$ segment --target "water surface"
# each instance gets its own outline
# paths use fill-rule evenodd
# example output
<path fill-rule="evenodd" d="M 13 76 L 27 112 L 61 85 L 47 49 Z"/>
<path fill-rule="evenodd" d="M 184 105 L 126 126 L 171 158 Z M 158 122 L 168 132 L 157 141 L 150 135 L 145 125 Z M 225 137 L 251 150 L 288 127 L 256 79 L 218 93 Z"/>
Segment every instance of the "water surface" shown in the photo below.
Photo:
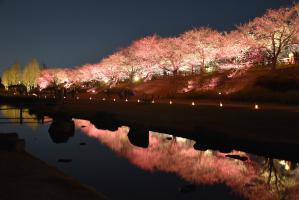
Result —
<path fill-rule="evenodd" d="M 129 199 L 232 199 L 296 199 L 299 193 L 297 164 L 293 162 L 258 156 L 235 150 L 226 154 L 214 150 L 199 151 L 194 149 L 195 141 L 163 133 L 149 132 L 147 145 L 139 145 L 134 142 L 134 138 L 128 136 L 130 128 L 124 126 L 115 131 L 97 129 L 90 121 L 79 119 L 54 121 L 48 117 L 43 119 L 44 124 L 33 115 L 29 114 L 25 109 L 23 113 L 23 120 L 19 121 L 20 113 L 18 109 L 10 109 L 6 106 L 2 106 L 0 126 L 2 132 L 17 132 L 20 138 L 25 139 L 27 151 L 49 164 L 57 167 L 64 172 L 78 180 L 95 188 L 112 200 Z M 70 159 L 71 163 L 58 162 L 59 159 Z"/>

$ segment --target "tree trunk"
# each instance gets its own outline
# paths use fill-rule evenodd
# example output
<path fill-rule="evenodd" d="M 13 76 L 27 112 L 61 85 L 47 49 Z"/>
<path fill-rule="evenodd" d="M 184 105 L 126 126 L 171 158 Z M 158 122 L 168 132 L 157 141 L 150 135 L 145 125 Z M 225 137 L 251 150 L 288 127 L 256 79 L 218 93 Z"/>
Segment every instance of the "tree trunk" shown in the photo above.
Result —
<path fill-rule="evenodd" d="M 178 70 L 177 69 L 172 71 L 174 77 L 175 76 L 178 74 Z"/>
<path fill-rule="evenodd" d="M 276 57 L 272 58 L 271 65 L 271 70 L 276 70 L 277 61 L 277 57 L 275 56 Z"/>
<path fill-rule="evenodd" d="M 203 64 L 200 68 L 200 74 L 202 74 L 206 71 L 204 71 L 204 66 Z"/>
<path fill-rule="evenodd" d="M 205 65 L 205 57 L 203 49 L 202 51 L 202 66 L 200 70 L 201 74 L 202 73 L 206 72 L 204 71 Z"/>

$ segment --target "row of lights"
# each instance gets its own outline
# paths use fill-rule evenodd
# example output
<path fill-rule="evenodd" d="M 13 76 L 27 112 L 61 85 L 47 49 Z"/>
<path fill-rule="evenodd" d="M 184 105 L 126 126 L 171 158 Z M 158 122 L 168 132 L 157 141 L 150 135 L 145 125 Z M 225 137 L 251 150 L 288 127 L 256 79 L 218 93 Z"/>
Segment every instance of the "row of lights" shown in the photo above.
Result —
<path fill-rule="evenodd" d="M 258 104 L 255 104 L 254 107 L 255 110 L 258 110 L 260 108 Z M 224 106 L 222 102 L 220 102 L 219 105 L 219 107 L 223 107 Z M 170 106 L 171 104 L 172 106 L 173 102 L 171 99 L 169 102 Z M 196 105 L 194 101 L 190 104 L 193 106 L 194 106 Z M 152 100 L 152 104 L 155 104 L 156 103 L 155 100 Z M 137 102 L 138 103 L 142 102 L 138 99 Z M 104 101 L 106 101 L 106 98 L 101 99 Z M 89 97 L 89 100 L 92 100 L 92 97 Z M 128 99 L 125 99 L 125 102 L 128 102 Z M 79 100 L 79 98 L 77 95 L 76 99 Z M 116 102 L 116 100 L 114 97 L 113 101 Z M 45 96 L 45 100 L 47 97 L 48 96 Z M 55 95 L 53 98 L 55 99 Z M 66 99 L 65 95 L 64 98 L 65 99 Z"/>
<path fill-rule="evenodd" d="M 256 110 L 260 109 L 259 105 L 257 104 L 255 104 L 254 107 L 255 111 Z M 224 105 L 221 101 L 219 104 L 219 107 L 224 107 Z M 196 106 L 196 103 L 193 101 L 191 104 L 191 106 Z M 169 102 L 170 105 L 174 104 L 174 103 L 171 99 Z M 157 102 L 154 100 L 152 100 L 151 103 L 154 104 Z M 139 99 L 138 98 L 137 103 L 141 103 L 141 100 Z M 125 99 L 125 102 L 129 102 L 129 100 L 127 99 Z M 106 101 L 106 98 L 102 98 L 103 101 Z M 114 97 L 113 102 L 116 102 L 116 100 Z M 88 98 L 91 100 L 92 100 L 92 97 Z M 79 100 L 79 97 L 77 97 L 77 100 Z"/>

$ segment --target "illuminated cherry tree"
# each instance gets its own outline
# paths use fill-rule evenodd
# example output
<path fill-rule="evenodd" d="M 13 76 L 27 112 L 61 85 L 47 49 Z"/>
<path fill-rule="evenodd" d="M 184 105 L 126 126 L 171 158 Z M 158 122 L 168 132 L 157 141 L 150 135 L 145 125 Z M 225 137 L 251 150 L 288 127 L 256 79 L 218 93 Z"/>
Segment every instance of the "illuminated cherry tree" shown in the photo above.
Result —
<path fill-rule="evenodd" d="M 262 55 L 260 46 L 259 45 L 253 38 L 246 35 L 239 31 L 233 31 L 229 33 L 227 33 L 222 37 L 221 44 L 217 57 L 217 61 L 219 64 L 220 69 L 243 69 L 246 67 L 250 67 L 254 63 L 259 62 L 260 59 L 261 61 L 261 55 Z"/>
<path fill-rule="evenodd" d="M 79 82 L 82 81 L 86 82 L 91 81 L 101 81 L 105 80 L 105 76 L 103 73 L 103 68 L 100 62 L 96 64 L 87 64 L 83 66 L 76 69 L 74 74 Z"/>
<path fill-rule="evenodd" d="M 139 77 L 141 73 L 144 69 L 142 69 L 142 66 L 138 63 L 136 58 L 133 56 L 132 51 L 132 47 L 128 47 L 128 48 L 120 50 L 121 51 L 117 52 L 118 60 L 118 65 L 120 66 L 120 70 L 122 74 L 122 79 L 128 79 L 133 82 L 134 78 Z"/>
<path fill-rule="evenodd" d="M 239 30 L 246 34 L 250 36 L 263 47 L 269 59 L 272 69 L 275 69 L 278 62 L 283 51 L 285 51 L 289 46 L 293 44 L 298 43 L 299 27 L 299 18 L 298 13 L 295 8 L 283 8 L 276 10 L 268 10 L 264 16 L 258 17 L 246 24 L 239 26 Z"/>
<path fill-rule="evenodd" d="M 43 69 L 40 73 L 40 77 L 39 77 L 37 82 L 38 82 L 39 87 L 43 89 L 47 87 L 52 83 L 55 81 L 55 73 L 56 69 Z"/>
<path fill-rule="evenodd" d="M 119 54 L 115 53 L 106 58 L 102 60 L 100 64 L 102 73 L 104 76 L 104 82 L 106 82 L 113 86 L 114 85 L 120 80 L 122 79 L 123 75 L 120 69 L 121 69 L 120 62 Z"/>
<path fill-rule="evenodd" d="M 185 49 L 183 45 L 183 41 L 181 38 L 177 37 L 172 37 L 174 38 L 165 38 L 161 39 L 158 46 L 158 50 L 160 58 L 160 60 L 159 67 L 163 69 L 165 72 L 169 72 L 174 75 L 177 75 L 183 65 L 182 66 L 183 61 L 183 57 L 185 53 Z"/>
<path fill-rule="evenodd" d="M 145 37 L 145 38 L 138 40 L 134 42 L 133 43 L 130 48 L 131 55 L 131 59 L 134 60 L 135 64 L 139 66 L 141 70 L 140 70 L 139 74 L 140 78 L 144 79 L 145 81 L 151 79 L 153 75 L 157 74 L 161 74 L 161 68 L 159 68 L 159 64 L 160 58 L 158 48 L 160 38 L 158 36 L 154 35 L 154 36 Z"/>
<path fill-rule="evenodd" d="M 183 34 L 181 37 L 183 41 L 183 48 L 186 49 L 185 54 L 184 60 L 187 64 L 191 66 L 191 72 L 193 73 L 195 66 L 201 66 L 199 71 L 203 72 L 206 65 L 208 63 L 215 60 L 218 53 L 222 35 L 218 32 L 209 28 L 197 28 L 199 29 L 194 29 Z"/>

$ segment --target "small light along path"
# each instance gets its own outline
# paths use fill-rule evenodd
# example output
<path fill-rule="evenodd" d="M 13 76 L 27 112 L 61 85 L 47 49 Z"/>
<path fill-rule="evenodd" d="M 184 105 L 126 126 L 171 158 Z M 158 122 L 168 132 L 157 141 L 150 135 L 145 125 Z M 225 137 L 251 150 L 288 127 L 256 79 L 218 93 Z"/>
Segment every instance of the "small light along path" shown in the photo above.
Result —
<path fill-rule="evenodd" d="M 100 101 L 105 101 L 113 103 L 114 102 L 132 103 L 153 104 L 164 104 L 175 105 L 173 104 L 182 105 L 186 105 L 188 104 L 195 107 L 198 106 L 217 106 L 222 108 L 223 107 L 236 107 L 249 108 L 253 109 L 258 110 L 260 109 L 260 105 L 256 104 L 247 104 L 239 104 L 241 103 L 235 104 L 230 103 L 226 104 L 222 103 L 222 101 L 219 102 L 219 104 L 216 104 L 215 101 L 210 102 L 190 101 L 190 102 L 186 100 L 177 100 L 179 101 L 170 100 L 168 101 L 164 99 L 164 100 L 157 101 L 159 100 L 153 100 L 149 102 L 151 103 L 144 103 L 142 100 L 138 99 L 133 99 L 131 100 L 126 98 L 125 100 L 122 100 L 114 98 L 112 99 L 100 98 L 99 97 Z M 89 99 L 91 101 L 95 101 L 98 99 L 90 96 Z M 76 97 L 77 100 L 82 100 L 85 98 L 82 98 Z"/>
<path fill-rule="evenodd" d="M 123 99 L 100 97 L 93 96 L 85 97 L 81 97 L 77 96 L 74 98 L 70 98 L 64 97 L 64 101 L 73 100 L 79 101 L 83 101 L 87 99 L 91 102 L 101 102 L 122 103 L 126 104 L 126 103 L 149 104 L 154 104 L 159 105 L 163 104 L 174 105 L 189 105 L 195 108 L 197 107 L 204 106 L 213 106 L 221 108 L 238 108 L 249 109 L 258 111 L 259 110 L 283 110 L 293 112 L 299 112 L 299 106 L 285 105 L 281 105 L 265 103 L 264 104 L 254 103 L 249 103 L 245 102 L 245 103 L 217 100 L 197 100 L 175 99 L 158 99 L 160 100 L 155 99 L 151 100 L 146 103 L 140 99 L 128 99 L 130 98 Z M 221 94 L 220 92 L 219 95 Z"/>
<path fill-rule="evenodd" d="M 238 108 L 236 107 L 245 108 L 249 108 L 255 110 L 260 110 L 261 108 L 262 107 L 258 104 L 253 104 L 229 103 L 225 104 L 221 101 L 218 102 L 220 103 L 216 105 L 215 102 L 216 101 L 206 102 L 195 101 L 177 100 L 179 101 L 169 100 L 167 103 L 166 100 L 159 100 L 161 101 L 155 100 L 153 100 L 149 102 L 152 104 L 163 104 L 176 105 L 174 104 L 184 105 L 188 104 L 195 107 L 203 106 L 217 106 L 221 108 L 226 107 L 233 107 Z M 104 97 L 102 98 L 97 98 L 101 101 L 114 102 L 134 103 L 144 103 L 142 100 L 138 99 L 131 100 L 127 98 L 124 100 L 117 99 L 115 98 L 111 99 L 107 99 Z M 94 97 L 89 97 L 89 100 L 91 101 L 95 101 L 98 99 Z M 85 98 L 81 98 L 77 96 L 76 99 L 77 100 L 82 100 Z M 282 106 L 281 106 L 282 109 L 284 107 Z M 220 91 L 219 94 L 220 95 L 221 95 Z M 65 96 L 64 99 L 66 99 L 67 100 Z M 279 107 L 276 108 L 280 108 L 280 106 Z M 297 108 L 298 110 L 299 108 L 299 107 Z"/>

